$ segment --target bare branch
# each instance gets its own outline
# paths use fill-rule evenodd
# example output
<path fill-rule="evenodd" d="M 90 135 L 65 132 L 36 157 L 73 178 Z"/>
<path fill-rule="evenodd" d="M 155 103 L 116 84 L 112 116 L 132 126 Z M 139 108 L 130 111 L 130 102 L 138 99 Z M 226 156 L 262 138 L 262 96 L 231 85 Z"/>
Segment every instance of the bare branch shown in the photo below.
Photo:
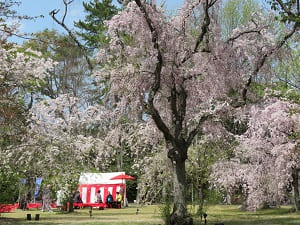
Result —
<path fill-rule="evenodd" d="M 219 0 L 211 0 L 210 4 L 209 2 L 209 7 L 211 7 Z"/>
<path fill-rule="evenodd" d="M 237 39 L 246 34 L 255 33 L 256 33 L 260 34 L 261 30 L 262 29 L 256 29 L 252 30 L 248 30 L 243 32 L 241 32 L 235 36 L 230 38 L 226 41 L 227 43 L 232 42 Z"/>
<path fill-rule="evenodd" d="M 48 43 L 50 42 L 46 42 L 46 41 L 31 37 L 15 33 L 11 31 L 2 29 L 0 27 L 0 31 L 6 33 L 10 35 L 15 36 L 19 38 L 27 40 L 31 40 L 38 41 L 44 43 Z"/>
<path fill-rule="evenodd" d="M 63 0 L 64 6 L 65 4 L 65 9 L 64 14 L 62 19 L 62 23 L 64 23 L 66 15 L 67 15 L 68 8 L 68 4 L 69 5 L 75 0 L 66 1 L 68 0 Z"/>
<path fill-rule="evenodd" d="M 93 66 L 91 61 L 88 55 L 87 50 L 79 41 L 70 29 L 65 25 L 64 21 L 67 14 L 68 5 L 72 3 L 75 0 L 71 0 L 69 1 L 63 0 L 65 5 L 65 9 L 63 17 L 61 21 L 58 20 L 56 16 L 56 14 L 60 11 L 58 10 L 52 10 L 49 14 L 55 22 L 64 28 L 72 39 L 82 52 L 88 64 L 90 70 L 93 70 Z"/>
<path fill-rule="evenodd" d="M 252 18 L 251 21 L 255 26 L 255 29 L 247 30 L 239 33 L 235 36 L 230 38 L 226 41 L 227 43 L 232 42 L 237 39 L 244 35 L 252 33 L 256 33 L 260 34 L 263 28 L 264 29 L 268 26 L 264 26 L 259 28 L 259 27 L 256 21 Z"/>

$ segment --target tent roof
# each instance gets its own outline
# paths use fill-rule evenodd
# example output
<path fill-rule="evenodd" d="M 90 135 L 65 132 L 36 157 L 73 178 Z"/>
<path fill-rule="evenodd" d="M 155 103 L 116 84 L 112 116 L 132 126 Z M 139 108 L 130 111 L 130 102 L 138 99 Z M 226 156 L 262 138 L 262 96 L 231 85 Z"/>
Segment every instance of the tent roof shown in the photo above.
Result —
<path fill-rule="evenodd" d="M 116 180 L 109 180 L 112 178 L 118 175 L 125 174 L 125 172 L 113 172 L 109 173 L 82 173 L 80 176 L 79 180 L 79 184 L 118 184 L 125 183 L 125 180 L 120 180 L 122 179 Z"/>

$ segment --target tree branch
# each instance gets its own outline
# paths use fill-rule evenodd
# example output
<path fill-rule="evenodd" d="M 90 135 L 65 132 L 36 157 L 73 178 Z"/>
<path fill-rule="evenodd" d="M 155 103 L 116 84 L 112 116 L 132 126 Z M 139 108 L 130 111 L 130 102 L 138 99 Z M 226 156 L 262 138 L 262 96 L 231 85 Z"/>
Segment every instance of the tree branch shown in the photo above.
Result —
<path fill-rule="evenodd" d="M 0 27 L 0 31 L 1 31 L 10 35 L 15 36 L 22 39 L 29 40 L 38 41 L 44 43 L 48 43 L 46 44 L 50 43 L 36 38 L 28 37 L 30 36 L 25 36 L 26 34 L 23 35 L 15 33 L 11 31 L 2 29 Z"/>
<path fill-rule="evenodd" d="M 169 129 L 164 122 L 161 117 L 157 109 L 155 108 L 154 103 L 154 99 L 156 95 L 160 88 L 161 83 L 161 72 L 163 64 L 163 59 L 161 51 L 159 47 L 158 38 L 158 33 L 152 24 L 152 22 L 144 6 L 140 0 L 135 0 L 136 3 L 139 8 L 144 15 L 144 17 L 151 32 L 152 36 L 152 42 L 154 47 L 157 51 L 157 61 L 154 73 L 155 77 L 154 82 L 150 91 L 148 101 L 147 108 L 152 117 L 160 131 L 164 134 L 165 138 L 172 143 L 174 143 L 174 138 Z"/>
<path fill-rule="evenodd" d="M 201 129 L 202 124 L 208 119 L 211 118 L 212 115 L 210 114 L 204 114 L 199 120 L 197 126 L 193 129 L 195 130 L 192 130 L 188 136 L 187 141 L 187 146 L 190 146 L 195 136 L 198 134 Z"/>
<path fill-rule="evenodd" d="M 209 7 L 211 7 L 219 0 L 213 0 L 209 3 Z"/>
<path fill-rule="evenodd" d="M 68 4 L 69 5 L 75 0 L 66 1 L 68 0 L 63 0 L 64 6 L 65 4 L 65 9 L 64 14 L 62 19 L 62 23 L 64 23 L 66 15 L 67 15 L 68 8 Z"/>
<path fill-rule="evenodd" d="M 297 30 L 299 27 L 300 26 L 296 23 L 295 23 L 292 30 L 287 34 L 284 37 L 274 48 L 262 55 L 258 61 L 257 61 L 256 65 L 247 82 L 244 88 L 243 87 L 242 96 L 244 102 L 245 102 L 247 98 L 247 93 L 248 89 L 252 82 L 252 79 L 258 74 L 260 70 L 263 66 L 267 58 L 271 56 L 274 52 L 280 49 L 287 41 Z"/>
<path fill-rule="evenodd" d="M 287 80 L 282 79 L 284 78 L 277 77 L 277 79 L 278 79 L 283 82 L 284 82 L 292 87 L 300 90 L 300 86 L 297 85 Z"/>
<path fill-rule="evenodd" d="M 179 87 L 178 100 L 178 111 L 177 109 L 178 117 L 176 122 L 176 126 L 175 133 L 176 137 L 178 137 L 179 136 L 181 132 L 183 127 L 183 123 L 185 118 L 186 112 L 186 104 L 187 94 L 184 88 L 183 84 L 182 83 Z"/>
<path fill-rule="evenodd" d="M 25 111 L 28 112 L 30 112 L 28 111 L 32 108 L 34 99 L 33 98 L 33 94 L 31 91 L 30 96 L 30 101 Z"/>
<path fill-rule="evenodd" d="M 67 2 L 68 1 L 64 0 L 63 1 L 65 5 L 65 9 L 63 17 L 61 21 L 60 21 L 56 18 L 56 14 L 60 11 L 58 10 L 52 10 L 49 14 L 55 22 L 64 28 L 72 39 L 76 44 L 82 52 L 88 64 L 90 70 L 93 70 L 93 66 L 91 61 L 89 57 L 86 49 L 78 40 L 71 30 L 65 25 L 64 21 L 67 14 L 68 5 L 74 1 L 75 0 L 71 0 Z"/>
<path fill-rule="evenodd" d="M 294 16 L 294 15 L 285 5 L 282 1 L 283 0 L 276 0 L 279 4 L 280 5 L 282 10 L 290 16 Z"/>
<path fill-rule="evenodd" d="M 174 134 L 175 136 L 175 140 L 179 138 L 182 131 L 183 123 L 185 117 L 186 111 L 186 101 L 187 95 L 182 84 L 177 89 L 174 77 L 172 75 L 172 80 L 173 84 L 172 84 L 170 100 L 171 104 L 171 108 L 173 117 L 172 118 L 172 122 L 175 128 Z"/>
<path fill-rule="evenodd" d="M 205 0 L 204 8 L 204 12 L 205 14 L 203 22 L 201 27 L 201 31 L 198 37 L 197 38 L 193 51 L 187 54 L 184 58 L 180 63 L 180 65 L 178 65 L 178 67 L 183 64 L 189 59 L 196 53 L 197 53 L 198 49 L 200 45 L 203 41 L 205 35 L 207 34 L 209 25 L 210 25 L 209 9 L 218 1 L 216 0 L 210 2 L 210 4 L 208 0 Z"/>
<path fill-rule="evenodd" d="M 256 33 L 260 34 L 261 30 L 262 29 L 253 29 L 255 30 L 250 30 L 242 32 L 233 37 L 230 38 L 226 41 L 227 43 L 232 42 L 242 36 L 246 34 L 255 33 Z"/>

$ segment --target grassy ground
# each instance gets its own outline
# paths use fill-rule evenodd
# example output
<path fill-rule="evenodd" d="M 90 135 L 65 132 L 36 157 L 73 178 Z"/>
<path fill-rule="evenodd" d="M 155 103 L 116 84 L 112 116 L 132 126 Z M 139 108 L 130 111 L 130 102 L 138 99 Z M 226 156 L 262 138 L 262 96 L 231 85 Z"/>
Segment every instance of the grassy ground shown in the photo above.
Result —
<path fill-rule="evenodd" d="M 250 212 L 240 211 L 239 206 L 216 205 L 207 207 L 207 224 L 223 223 L 226 225 L 300 225 L 300 213 L 291 213 L 291 207 L 284 206 L 280 208 L 274 209 L 266 209 L 255 212 Z M 199 219 L 195 219 L 196 224 L 201 224 Z"/>
<path fill-rule="evenodd" d="M 81 225 L 137 225 L 141 224 L 150 225 L 164 224 L 160 217 L 159 206 L 140 207 L 137 215 L 136 213 L 137 209 L 135 206 L 131 206 L 123 209 L 107 209 L 103 210 L 93 209 L 92 213 L 92 217 L 90 217 L 89 208 L 75 210 L 74 213 L 48 212 L 43 212 L 35 210 L 30 210 L 24 211 L 16 209 L 14 213 L 2 213 L 0 219 L 0 224 L 10 225 L 19 224 L 25 225 L 29 224 L 50 225 L 58 224 L 67 225 L 74 225 L 72 224 Z M 28 221 L 26 220 L 28 212 L 31 214 L 32 220 Z M 40 214 L 40 220 L 35 222 L 35 214 Z"/>
<path fill-rule="evenodd" d="M 76 210 L 75 213 L 68 214 L 57 212 L 48 213 L 35 210 L 25 211 L 17 210 L 12 213 L 2 213 L 0 217 L 0 224 L 7 225 L 22 224 L 55 225 L 53 224 L 62 225 L 71 225 L 73 224 L 80 225 L 153 225 L 164 224 L 162 219 L 160 217 L 160 211 L 159 206 L 152 205 L 154 206 L 148 206 L 140 207 L 138 215 L 136 213 L 136 206 L 131 206 L 125 209 L 110 209 L 100 210 L 94 209 L 92 213 L 93 217 L 90 217 L 88 208 L 84 209 Z M 237 206 L 214 205 L 207 208 L 207 225 L 213 225 L 216 223 L 223 223 L 226 225 L 300 225 L 300 214 L 290 212 L 290 207 L 282 207 L 279 209 L 271 209 L 258 211 L 253 213 L 240 211 Z M 33 220 L 29 221 L 26 220 L 26 214 L 31 213 L 31 215 Z M 35 214 L 40 214 L 40 220 L 36 221 L 34 220 Z M 195 217 L 195 224 L 205 224 L 200 222 L 200 219 Z"/>

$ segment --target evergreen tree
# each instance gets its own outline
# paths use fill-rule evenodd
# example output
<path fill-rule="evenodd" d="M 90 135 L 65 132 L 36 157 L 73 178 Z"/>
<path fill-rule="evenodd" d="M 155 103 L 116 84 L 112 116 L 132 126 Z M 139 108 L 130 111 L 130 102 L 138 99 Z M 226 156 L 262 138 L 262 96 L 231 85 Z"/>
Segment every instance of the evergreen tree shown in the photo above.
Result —
<path fill-rule="evenodd" d="M 93 50 L 93 49 L 101 47 L 103 45 L 108 43 L 106 36 L 106 29 L 104 21 L 109 20 L 115 15 L 118 11 L 117 7 L 112 4 L 112 0 L 91 0 L 87 3 L 83 2 L 84 9 L 87 14 L 84 20 L 80 20 L 74 23 L 76 27 L 80 28 L 81 32 L 76 33 L 84 40 L 86 45 Z"/>

